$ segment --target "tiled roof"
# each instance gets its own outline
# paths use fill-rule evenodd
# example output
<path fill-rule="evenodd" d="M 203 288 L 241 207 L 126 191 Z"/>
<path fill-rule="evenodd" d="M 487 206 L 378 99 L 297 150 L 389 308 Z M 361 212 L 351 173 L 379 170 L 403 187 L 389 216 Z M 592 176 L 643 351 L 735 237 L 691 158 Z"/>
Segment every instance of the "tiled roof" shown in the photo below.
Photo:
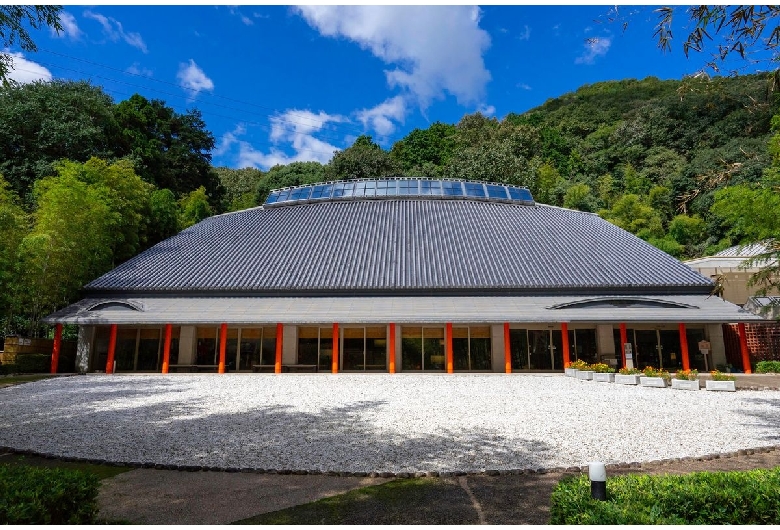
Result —
<path fill-rule="evenodd" d="M 145 251 L 87 285 L 87 295 L 105 292 L 201 292 L 287 295 L 309 293 L 333 295 L 452 292 L 471 293 L 573 292 L 640 291 L 646 292 L 707 293 L 711 288 L 711 282 L 675 259 L 638 238 L 592 214 L 541 205 L 532 206 L 463 200 L 388 199 L 317 203 L 271 208 L 257 208 L 210 218 Z"/>

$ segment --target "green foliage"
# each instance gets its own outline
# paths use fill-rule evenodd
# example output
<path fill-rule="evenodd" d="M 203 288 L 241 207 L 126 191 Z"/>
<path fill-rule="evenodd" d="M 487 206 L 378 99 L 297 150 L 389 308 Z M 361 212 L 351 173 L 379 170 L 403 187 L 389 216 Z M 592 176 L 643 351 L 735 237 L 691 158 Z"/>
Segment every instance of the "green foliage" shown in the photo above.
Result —
<path fill-rule="evenodd" d="M 225 191 L 224 200 L 226 204 L 224 210 L 230 212 L 250 208 L 256 206 L 257 193 L 257 189 L 265 174 L 261 171 L 254 168 L 232 169 L 225 167 L 219 167 L 214 170 L 218 177 L 221 185 Z"/>
<path fill-rule="evenodd" d="M 296 186 L 321 182 L 327 179 L 325 167 L 318 162 L 294 162 L 287 165 L 278 165 L 273 167 L 261 178 L 257 187 L 256 204 L 263 204 L 271 190 L 280 188 Z"/>
<path fill-rule="evenodd" d="M 689 216 L 683 214 L 675 217 L 669 225 L 669 234 L 675 241 L 681 245 L 690 245 L 702 240 L 706 233 L 706 225 L 700 217 L 696 216 Z"/>
<path fill-rule="evenodd" d="M 19 354 L 16 359 L 16 373 L 22 373 L 26 374 L 31 373 L 48 373 L 51 368 L 51 356 L 44 354 Z"/>
<path fill-rule="evenodd" d="M 457 131 L 456 126 L 435 122 L 427 129 L 414 129 L 405 137 L 394 144 L 390 152 L 390 156 L 404 173 L 409 175 L 434 176 L 440 173 L 443 167 L 447 165 L 454 151 L 454 137 Z"/>
<path fill-rule="evenodd" d="M 780 361 L 761 361 L 756 364 L 756 373 L 771 373 L 780 374 Z"/>
<path fill-rule="evenodd" d="M 206 192 L 205 188 L 202 186 L 191 192 L 181 199 L 180 203 L 181 209 L 181 214 L 179 223 L 182 228 L 186 228 L 195 224 L 212 215 L 212 212 Z"/>
<path fill-rule="evenodd" d="M 30 525 L 71 524 L 95 524 L 98 509 L 97 498 L 99 487 L 99 480 L 94 474 L 55 468 L 51 469 L 25 466 L 0 464 L 0 524 Z"/>
<path fill-rule="evenodd" d="M 533 195 L 536 201 L 545 204 L 554 204 L 555 200 L 555 191 L 561 182 L 562 178 L 557 169 L 547 161 L 537 169 L 535 179 L 530 187 Z"/>
<path fill-rule="evenodd" d="M 698 524 L 719 525 L 780 524 L 780 467 L 770 470 L 694 473 L 686 475 L 627 475 L 609 478 L 607 482 L 607 501 L 593 500 L 590 495 L 590 484 L 587 476 L 572 477 L 562 480 L 552 492 L 551 524 L 595 524 L 610 525 L 633 524 Z"/>
<path fill-rule="evenodd" d="M 575 184 L 568 188 L 564 196 L 563 205 L 566 208 L 574 209 L 582 211 L 593 212 L 596 208 L 596 200 L 591 194 L 591 187 L 585 184 Z"/>
<path fill-rule="evenodd" d="M 720 190 L 715 193 L 715 200 L 710 211 L 718 216 L 728 228 L 727 233 L 739 241 L 756 241 L 766 238 L 776 236 L 780 231 L 780 194 L 768 187 L 759 187 L 747 185 L 735 185 Z"/>
<path fill-rule="evenodd" d="M 179 214 L 180 214 L 179 205 L 172 191 L 168 189 L 154 190 L 150 195 L 149 200 L 149 206 L 150 216 L 147 231 L 147 244 L 152 245 L 161 241 L 178 233 L 180 225 Z"/>
<path fill-rule="evenodd" d="M 40 29 L 44 27 L 49 27 L 59 34 L 63 29 L 59 20 L 59 16 L 62 10 L 62 6 L 43 6 L 4 5 L 0 7 L 0 50 L 9 48 L 17 42 L 22 50 L 34 52 L 38 50 L 28 31 L 28 27 L 34 29 Z M 0 81 L 4 84 L 13 61 L 9 53 L 0 51 Z"/>
<path fill-rule="evenodd" d="M 23 210 L 18 206 L 19 200 L 15 193 L 10 190 L 7 183 L 0 174 L 0 239 L 3 243 L 0 247 L 0 316 L 4 320 L 10 316 L 10 309 L 12 302 L 12 289 L 15 279 L 15 270 L 18 250 L 21 242 L 28 230 L 28 219 Z"/>
<path fill-rule="evenodd" d="M 601 216 L 610 222 L 626 230 L 646 239 L 663 237 L 663 228 L 660 216 L 656 210 L 646 204 L 640 196 L 632 194 L 626 194 L 616 201 L 612 209 L 599 212 Z"/>
<path fill-rule="evenodd" d="M 377 144 L 373 142 L 372 137 L 367 135 L 362 135 L 355 140 L 352 146 L 342 151 L 337 152 L 326 167 L 326 175 L 329 180 L 349 180 L 367 178 L 378 178 L 396 175 L 400 172 L 400 167 L 392 157 Z"/>

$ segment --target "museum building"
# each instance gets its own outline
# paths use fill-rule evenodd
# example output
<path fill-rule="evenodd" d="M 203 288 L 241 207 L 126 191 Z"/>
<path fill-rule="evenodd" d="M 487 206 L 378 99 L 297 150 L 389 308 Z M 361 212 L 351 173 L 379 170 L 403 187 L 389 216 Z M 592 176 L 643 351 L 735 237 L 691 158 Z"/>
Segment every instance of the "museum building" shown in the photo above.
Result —
<path fill-rule="evenodd" d="M 625 365 L 704 369 L 725 361 L 722 324 L 761 321 L 759 317 L 712 294 L 712 281 L 635 236 L 593 214 L 535 203 L 527 188 L 472 181 L 390 178 L 315 184 L 273 191 L 261 207 L 211 217 L 156 245 L 86 285 L 82 300 L 44 319 L 55 325 L 54 367 L 63 323 L 79 325 L 77 370 L 83 372 L 237 371 L 242 372 L 495 372 L 562 371 L 568 361 L 604 362 L 619 368 Z"/>

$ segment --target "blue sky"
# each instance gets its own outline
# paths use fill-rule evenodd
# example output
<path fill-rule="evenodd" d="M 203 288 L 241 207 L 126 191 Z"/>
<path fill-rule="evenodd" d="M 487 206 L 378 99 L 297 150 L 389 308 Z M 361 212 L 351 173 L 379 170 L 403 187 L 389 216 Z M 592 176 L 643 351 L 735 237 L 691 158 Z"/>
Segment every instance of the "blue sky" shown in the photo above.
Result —
<path fill-rule="evenodd" d="M 66 6 L 61 20 L 66 31 L 57 36 L 48 31 L 32 32 L 40 51 L 27 54 L 13 48 L 16 69 L 11 76 L 22 83 L 35 79 L 85 79 L 101 86 L 118 102 L 137 92 L 151 99 L 161 99 L 178 111 L 197 107 L 217 142 L 212 158 L 215 166 L 262 168 L 299 160 L 329 161 L 334 150 L 347 148 L 359 134 L 369 134 L 387 149 L 415 128 L 425 128 L 434 122 L 456 123 L 465 114 L 478 111 L 501 118 L 511 112 L 522 113 L 551 99 L 593 82 L 653 76 L 663 79 L 679 79 L 702 70 L 710 56 L 706 51 L 686 59 L 681 48 L 686 22 L 685 7 L 678 8 L 674 50 L 666 54 L 657 48 L 653 35 L 657 15 L 648 6 L 624 6 L 616 14 L 613 6 L 301 6 Z"/>

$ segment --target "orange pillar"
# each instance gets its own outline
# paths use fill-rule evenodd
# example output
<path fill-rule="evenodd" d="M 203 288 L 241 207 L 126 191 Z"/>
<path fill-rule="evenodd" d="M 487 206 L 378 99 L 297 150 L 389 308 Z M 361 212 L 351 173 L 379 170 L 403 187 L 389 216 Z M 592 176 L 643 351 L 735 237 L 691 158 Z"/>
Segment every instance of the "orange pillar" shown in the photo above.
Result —
<path fill-rule="evenodd" d="M 112 374 L 114 364 L 115 350 L 117 334 L 117 325 L 113 323 L 110 327 L 110 332 L 108 349 L 106 369 L 106 374 Z"/>
<path fill-rule="evenodd" d="M 447 373 L 451 375 L 454 371 L 453 360 L 452 323 L 446 323 L 445 343 L 445 347 L 446 363 Z"/>
<path fill-rule="evenodd" d="M 332 374 L 338 374 L 339 348 L 339 328 L 338 323 L 333 323 L 332 342 Z"/>
<path fill-rule="evenodd" d="M 627 366 L 626 361 L 626 356 L 625 351 L 624 344 L 628 342 L 627 337 L 627 333 L 626 326 L 623 322 L 620 325 L 620 338 L 621 344 L 620 344 L 622 360 L 622 366 L 625 367 Z"/>
<path fill-rule="evenodd" d="M 283 324 L 277 322 L 276 335 L 276 341 L 275 364 L 275 373 L 279 375 L 282 371 L 282 363 L 283 341 Z"/>
<path fill-rule="evenodd" d="M 56 323 L 51 362 L 51 374 L 57 374 L 59 356 L 61 343 L 62 331 L 62 324 Z"/>
<path fill-rule="evenodd" d="M 511 358 L 510 338 L 510 334 L 509 323 L 504 323 L 504 345 L 505 367 L 505 373 L 510 374 L 512 373 Z"/>
<path fill-rule="evenodd" d="M 563 364 L 565 368 L 569 366 L 570 362 L 570 350 L 568 334 L 568 327 L 567 323 L 561 323 L 562 342 L 563 354 Z"/>
<path fill-rule="evenodd" d="M 389 374 L 396 374 L 396 369 L 395 365 L 396 361 L 395 354 L 395 324 L 390 322 L 389 327 L 389 338 L 388 342 L 389 352 Z"/>
<path fill-rule="evenodd" d="M 738 323 L 738 331 L 742 356 L 743 370 L 745 374 L 751 374 L 752 371 L 750 363 L 749 354 L 747 343 L 746 330 L 744 323 Z"/>
<path fill-rule="evenodd" d="M 171 344 L 172 326 L 171 324 L 165 324 L 165 330 L 163 351 L 162 374 L 168 374 L 169 372 L 170 348 Z"/>
<path fill-rule="evenodd" d="M 227 323 L 222 323 L 220 327 L 219 359 L 218 368 L 218 373 L 223 374 L 225 373 L 226 343 L 227 337 Z"/>
<path fill-rule="evenodd" d="M 689 355 L 687 339 L 686 328 L 684 323 L 679 323 L 678 327 L 679 329 L 680 343 L 682 362 L 682 370 L 690 370 Z"/>

